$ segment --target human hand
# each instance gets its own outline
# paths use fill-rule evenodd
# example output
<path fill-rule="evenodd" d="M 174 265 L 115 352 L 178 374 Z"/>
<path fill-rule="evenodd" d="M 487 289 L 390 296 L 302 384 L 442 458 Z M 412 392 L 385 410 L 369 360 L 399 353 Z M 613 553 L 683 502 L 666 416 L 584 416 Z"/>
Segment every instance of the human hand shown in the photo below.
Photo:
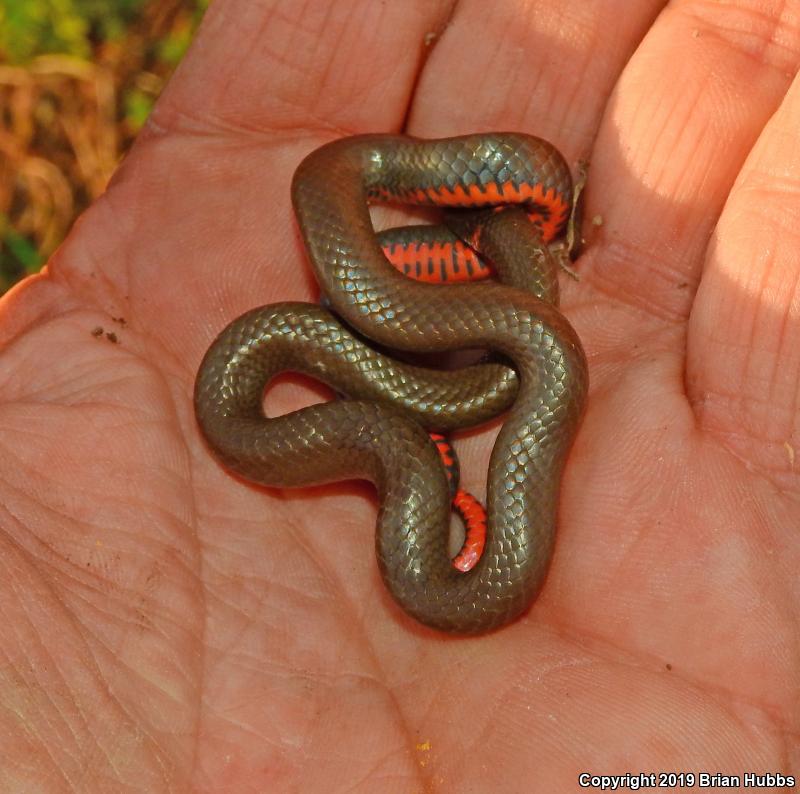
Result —
<path fill-rule="evenodd" d="M 574 0 L 571 4 L 402 2 L 229 2 L 212 5 L 198 39 L 107 193 L 82 219 L 43 275 L 23 284 L 0 303 L 3 373 L 3 649 L 3 790 L 156 791 L 563 791 L 576 789 L 578 773 L 793 771 L 797 656 L 797 437 L 798 355 L 796 197 L 800 166 L 795 3 L 761 9 L 685 4 L 658 13 L 664 3 Z M 561 304 L 585 343 L 592 382 L 588 411 L 565 474 L 556 554 L 541 596 L 528 615 L 505 630 L 477 639 L 450 638 L 421 628 L 399 612 L 383 589 L 373 557 L 374 498 L 368 488 L 351 483 L 292 492 L 252 488 L 226 474 L 201 444 L 190 399 L 197 365 L 214 335 L 236 315 L 258 304 L 317 297 L 290 213 L 288 182 L 301 157 L 327 140 L 353 132 L 402 130 L 424 137 L 513 128 L 551 139 L 572 161 L 591 155 L 587 217 L 602 214 L 603 226 L 589 227 L 579 284 L 565 283 Z M 481 490 L 492 435 L 474 432 L 460 447 L 467 488 Z M 320 388 L 292 379 L 270 393 L 270 408 L 279 413 L 326 394 Z M 421 67 L 424 36 L 442 32 Z"/>

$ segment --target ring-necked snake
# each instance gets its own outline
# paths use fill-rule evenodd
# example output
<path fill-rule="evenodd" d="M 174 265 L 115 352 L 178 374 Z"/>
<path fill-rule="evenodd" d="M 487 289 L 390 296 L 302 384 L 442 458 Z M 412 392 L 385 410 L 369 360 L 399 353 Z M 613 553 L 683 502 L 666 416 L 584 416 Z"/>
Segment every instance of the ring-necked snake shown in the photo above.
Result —
<path fill-rule="evenodd" d="M 571 207 L 570 171 L 558 151 L 544 140 L 506 132 L 428 141 L 385 135 L 364 135 L 335 141 L 313 152 L 298 166 L 291 189 L 294 208 L 316 277 L 334 312 L 310 303 L 280 303 L 251 310 L 227 326 L 206 353 L 195 383 L 195 406 L 199 424 L 212 450 L 226 466 L 256 483 L 283 488 L 358 478 L 374 481 L 380 500 L 376 537 L 378 565 L 390 593 L 405 611 L 429 626 L 451 632 L 478 633 L 498 627 L 524 612 L 537 593 L 552 552 L 561 473 L 583 409 L 587 387 L 586 360 L 578 337 L 554 305 L 557 295 L 556 267 L 546 245 L 562 231 Z M 373 230 L 367 204 L 374 200 L 473 208 L 501 204 L 525 204 L 524 210 L 448 212 L 451 227 L 494 264 L 502 283 L 432 285 L 409 279 L 388 264 Z M 484 552 L 471 572 L 455 571 L 447 552 L 450 496 L 443 465 L 426 429 L 446 431 L 480 423 L 509 408 L 491 455 L 487 485 L 488 533 Z M 265 386 L 275 375 L 288 370 L 305 372 L 349 397 L 274 418 L 264 417 L 262 403 Z M 400 362 L 367 347 L 360 335 L 391 348 L 428 353 L 480 347 L 494 352 L 510 363 L 483 363 L 448 372 Z M 357 333 L 350 332 L 335 315 L 342 317 Z"/>

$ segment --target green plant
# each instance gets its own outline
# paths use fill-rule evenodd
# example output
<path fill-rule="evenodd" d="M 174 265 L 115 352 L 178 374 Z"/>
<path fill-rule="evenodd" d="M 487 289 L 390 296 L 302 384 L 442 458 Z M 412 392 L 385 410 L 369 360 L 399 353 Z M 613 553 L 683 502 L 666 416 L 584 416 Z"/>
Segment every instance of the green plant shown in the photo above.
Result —
<path fill-rule="evenodd" d="M 0 63 L 9 64 L 0 80 L 0 106 L 14 109 L 0 116 L 5 135 L 0 137 L 0 225 L 0 294 L 23 275 L 36 271 L 55 248 L 72 219 L 103 189 L 107 178 L 147 118 L 162 87 L 188 47 L 209 0 L 1 0 L 0 5 Z M 31 192 L 31 171 L 41 187 L 43 180 L 55 188 Z M 104 85 L 104 90 L 82 91 L 80 82 Z M 93 96 L 105 97 L 110 107 L 91 102 Z M 50 221 L 61 218 L 55 228 Z"/>
<path fill-rule="evenodd" d="M 0 8 L 0 51 L 8 63 L 25 63 L 38 54 L 47 53 L 64 53 L 86 58 L 91 55 L 93 42 L 119 37 L 147 0 L 6 0 Z"/>

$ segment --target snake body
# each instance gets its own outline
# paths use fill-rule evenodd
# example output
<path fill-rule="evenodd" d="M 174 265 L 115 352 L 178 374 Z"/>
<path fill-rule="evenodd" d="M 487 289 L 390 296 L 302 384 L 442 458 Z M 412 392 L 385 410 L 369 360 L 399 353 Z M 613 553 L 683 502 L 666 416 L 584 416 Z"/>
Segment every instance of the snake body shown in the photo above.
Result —
<path fill-rule="evenodd" d="M 378 565 L 391 595 L 409 615 L 436 629 L 461 633 L 483 633 L 513 620 L 532 604 L 552 554 L 560 477 L 582 413 L 587 387 L 587 366 L 579 338 L 554 304 L 558 282 L 545 245 L 562 231 L 570 210 L 570 169 L 553 146 L 532 136 L 505 133 L 425 141 L 386 135 L 357 136 L 336 141 L 313 152 L 299 165 L 292 184 L 293 205 L 317 280 L 335 313 L 307 302 L 274 304 L 250 311 L 226 327 L 205 355 L 196 380 L 195 407 L 199 425 L 213 451 L 227 467 L 260 484 L 289 488 L 359 477 L 375 482 L 380 500 L 376 537 Z M 372 228 L 367 204 L 374 199 L 473 208 L 503 203 L 524 204 L 527 212 L 472 213 L 452 221 L 459 235 L 479 246 L 505 280 L 518 284 L 527 278 L 533 292 L 495 282 L 438 286 L 412 281 L 388 265 Z M 488 533 L 482 557 L 468 574 L 454 570 L 448 557 L 449 487 L 435 447 L 424 428 L 444 431 L 477 424 L 509 408 L 491 455 L 487 484 Z M 286 370 L 305 372 L 351 398 L 306 408 L 274 419 L 263 416 L 263 390 L 271 378 Z M 480 346 L 498 353 L 512 364 L 484 363 L 454 371 L 438 371 L 397 361 L 366 346 L 359 334 L 391 348 L 432 353 Z M 534 261 L 535 277 L 520 275 L 520 264 Z M 341 316 L 359 335 L 348 330 L 335 315 Z"/>

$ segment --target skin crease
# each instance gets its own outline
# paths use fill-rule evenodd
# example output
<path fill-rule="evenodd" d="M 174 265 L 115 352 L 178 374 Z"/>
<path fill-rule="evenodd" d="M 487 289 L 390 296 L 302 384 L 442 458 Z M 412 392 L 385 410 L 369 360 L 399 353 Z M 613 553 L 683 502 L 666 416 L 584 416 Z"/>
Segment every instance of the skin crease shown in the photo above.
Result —
<path fill-rule="evenodd" d="M 580 771 L 798 772 L 798 474 L 800 148 L 799 3 L 782 0 L 659 3 L 627 0 L 569 0 L 560 4 L 345 0 L 328 4 L 232 0 L 212 5 L 195 44 L 107 193 L 81 220 L 42 276 L 27 281 L 0 302 L 2 595 L 0 695 L 0 790 L 257 792 L 572 791 Z M 463 640 L 420 629 L 394 607 L 380 584 L 372 547 L 376 504 L 369 488 L 356 483 L 283 493 L 245 486 L 219 467 L 200 441 L 190 402 L 194 373 L 211 339 L 232 317 L 260 303 L 316 297 L 291 216 L 288 181 L 302 156 L 329 139 L 364 131 L 402 131 L 430 138 L 481 129 L 519 129 L 550 139 L 573 161 L 591 155 L 587 216 L 603 215 L 577 265 L 581 282 L 563 281 L 562 308 L 585 342 L 592 386 L 586 417 L 566 470 L 555 559 L 538 602 L 523 619 L 493 636 Z M 493 433 L 481 430 L 460 444 L 465 487 L 479 492 Z M 269 411 L 280 412 L 323 397 L 325 390 L 290 379 L 269 395 Z M 442 31 L 423 67 L 417 54 L 430 31 Z M 91 335 L 97 325 L 116 333 L 119 344 Z"/>

